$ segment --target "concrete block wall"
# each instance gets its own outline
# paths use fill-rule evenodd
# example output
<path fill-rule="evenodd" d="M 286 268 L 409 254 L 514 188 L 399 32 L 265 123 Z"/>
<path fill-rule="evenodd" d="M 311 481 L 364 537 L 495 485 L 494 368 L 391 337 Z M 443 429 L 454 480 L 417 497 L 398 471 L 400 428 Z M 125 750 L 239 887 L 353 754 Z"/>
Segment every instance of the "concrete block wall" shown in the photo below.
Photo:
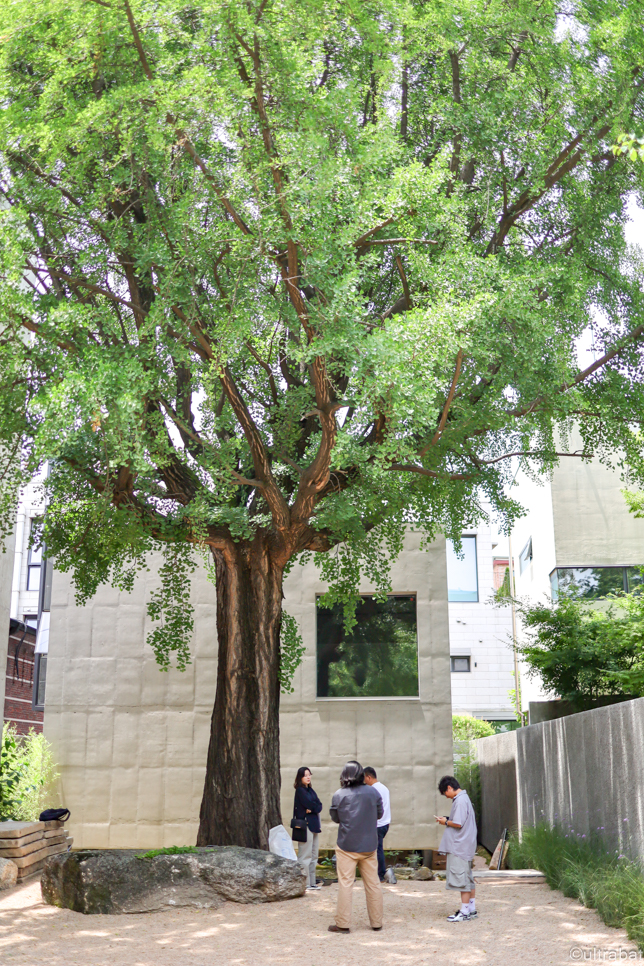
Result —
<path fill-rule="evenodd" d="M 561 825 L 573 835 L 599 834 L 607 851 L 619 850 L 634 857 L 644 859 L 644 697 L 523 728 L 513 733 L 478 739 L 477 744 L 481 773 L 484 843 L 489 849 L 502 824 L 511 825 L 511 815 L 516 814 L 516 826 L 534 825 L 540 821 Z"/>
<path fill-rule="evenodd" d="M 215 589 L 201 568 L 195 576 L 191 590 L 196 613 L 192 663 L 185 672 L 160 672 L 145 641 L 149 628 L 144 606 L 157 580 L 153 564 L 149 573 L 138 578 L 131 595 L 103 587 L 83 609 L 76 606 L 68 577 L 54 574 L 45 723 L 61 771 L 60 798 L 71 811 L 70 829 L 77 847 L 152 847 L 195 842 L 216 683 L 217 650 Z M 343 765 L 351 757 L 373 766 L 392 793 L 392 825 L 386 844 L 393 848 L 430 848 L 438 845 L 438 828 L 432 820 L 440 804 L 436 786 L 441 775 L 452 772 L 451 709 L 445 549 L 442 539 L 421 552 L 419 535 L 409 534 L 392 574 L 392 592 L 417 594 L 420 697 L 416 698 L 352 699 L 318 699 L 316 693 L 316 595 L 325 591 L 313 564 L 295 568 L 285 582 L 285 609 L 297 618 L 307 651 L 294 679 L 295 694 L 281 696 L 282 816 L 287 827 L 292 813 L 294 773 L 302 763 L 313 769 L 313 785 L 324 803 L 322 847 L 333 847 L 337 830 L 328 817 L 328 808 Z M 360 589 L 367 593 L 374 588 L 367 583 Z"/>

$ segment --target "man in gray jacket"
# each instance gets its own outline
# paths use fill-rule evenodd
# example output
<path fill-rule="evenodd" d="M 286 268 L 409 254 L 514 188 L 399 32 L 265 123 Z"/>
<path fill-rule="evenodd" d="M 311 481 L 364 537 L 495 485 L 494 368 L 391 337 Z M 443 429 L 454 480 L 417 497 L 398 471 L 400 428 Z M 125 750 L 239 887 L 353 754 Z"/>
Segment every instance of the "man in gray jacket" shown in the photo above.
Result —
<path fill-rule="evenodd" d="M 330 932 L 350 933 L 352 895 L 356 866 L 360 869 L 365 891 L 368 915 L 372 929 L 379 931 L 382 927 L 383 904 L 381 884 L 378 877 L 377 856 L 378 837 L 377 822 L 383 815 L 382 798 L 377 790 L 364 783 L 364 772 L 359 762 L 351 761 L 343 768 L 340 780 L 341 788 L 333 795 L 330 813 L 332 820 L 340 825 L 336 848 L 336 861 L 338 877 L 338 897 L 335 923 L 328 927 Z"/>

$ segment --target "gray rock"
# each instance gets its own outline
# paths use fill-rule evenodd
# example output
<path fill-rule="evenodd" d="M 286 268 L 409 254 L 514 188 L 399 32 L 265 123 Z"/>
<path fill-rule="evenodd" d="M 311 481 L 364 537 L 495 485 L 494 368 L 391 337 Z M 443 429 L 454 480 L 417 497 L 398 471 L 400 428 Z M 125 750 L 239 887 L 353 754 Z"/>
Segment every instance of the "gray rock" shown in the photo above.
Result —
<path fill-rule="evenodd" d="M 412 880 L 421 881 L 430 881 L 434 879 L 434 876 L 432 872 L 427 866 L 422 866 L 415 870 L 410 877 Z"/>
<path fill-rule="evenodd" d="M 17 865 L 9 859 L 4 858 L 0 858 L 0 890 L 4 890 L 10 888 L 16 884 L 18 871 Z"/>
<path fill-rule="evenodd" d="M 307 877 L 297 862 L 264 851 L 237 847 L 215 847 L 178 855 L 162 855 L 149 859 L 136 858 L 142 853 L 132 850 L 86 850 L 64 853 L 48 858 L 43 871 L 41 886 L 43 898 L 47 903 L 87 914 L 116 914 L 158 911 L 169 907 L 194 906 L 201 908 L 216 908 L 226 900 L 244 903 L 260 903 L 300 897 L 306 892 Z"/>

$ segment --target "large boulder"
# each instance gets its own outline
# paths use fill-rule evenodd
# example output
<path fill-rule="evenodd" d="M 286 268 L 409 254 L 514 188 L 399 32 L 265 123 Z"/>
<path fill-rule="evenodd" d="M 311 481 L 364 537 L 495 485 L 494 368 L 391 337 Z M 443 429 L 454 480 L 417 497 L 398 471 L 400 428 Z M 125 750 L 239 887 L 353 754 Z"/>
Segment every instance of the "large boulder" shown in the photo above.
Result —
<path fill-rule="evenodd" d="M 237 847 L 213 847 L 189 853 L 141 858 L 136 850 L 83 850 L 55 855 L 46 860 L 41 882 L 43 899 L 50 904 L 88 914 L 113 914 L 149 912 L 177 906 L 217 907 L 227 900 L 243 903 L 258 903 L 294 898 L 305 894 L 307 877 L 297 862 L 264 851 Z"/>
<path fill-rule="evenodd" d="M 18 872 L 17 865 L 9 859 L 5 858 L 0 858 L 0 890 L 4 890 L 16 885 Z"/>

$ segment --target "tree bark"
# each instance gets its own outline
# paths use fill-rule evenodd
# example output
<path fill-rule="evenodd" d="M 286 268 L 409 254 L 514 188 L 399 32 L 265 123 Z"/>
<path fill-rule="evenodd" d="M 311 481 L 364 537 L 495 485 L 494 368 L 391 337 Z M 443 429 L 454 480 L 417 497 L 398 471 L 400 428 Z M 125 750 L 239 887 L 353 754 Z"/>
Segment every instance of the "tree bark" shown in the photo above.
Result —
<path fill-rule="evenodd" d="M 197 845 L 236 845 L 267 850 L 269 829 L 280 823 L 279 696 L 280 629 L 282 606 L 282 566 L 272 558 L 266 536 L 258 534 L 252 542 L 230 542 L 226 549 L 213 551 L 216 573 L 218 651 L 218 674 Z"/>

